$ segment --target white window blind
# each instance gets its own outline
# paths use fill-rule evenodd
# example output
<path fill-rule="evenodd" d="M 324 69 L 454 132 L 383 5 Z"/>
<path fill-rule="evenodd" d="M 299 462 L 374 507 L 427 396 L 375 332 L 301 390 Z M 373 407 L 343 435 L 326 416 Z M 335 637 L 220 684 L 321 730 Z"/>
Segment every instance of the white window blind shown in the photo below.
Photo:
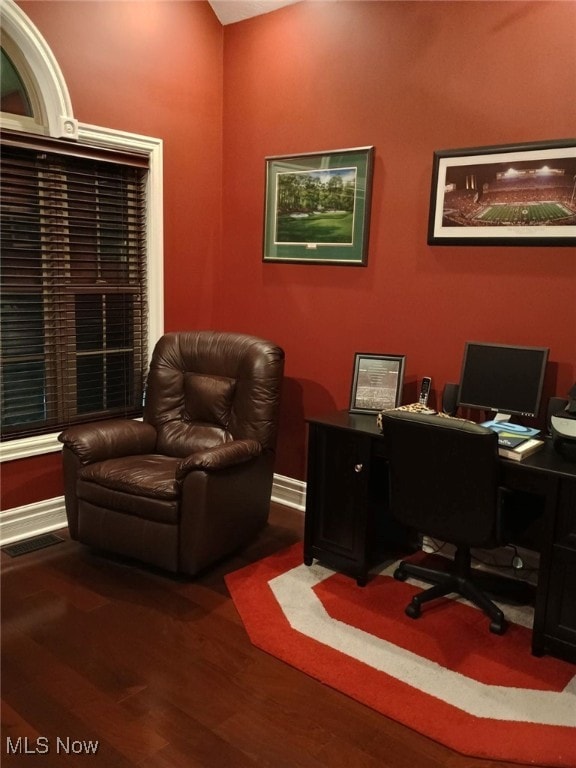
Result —
<path fill-rule="evenodd" d="M 146 195 L 147 155 L 81 146 L 75 143 L 6 132 L 2 137 L 0 224 L 0 298 L 1 308 L 0 347 L 2 370 L 1 427 L 3 440 L 57 431 L 68 424 L 120 416 L 139 416 L 147 357 L 146 254 Z"/>

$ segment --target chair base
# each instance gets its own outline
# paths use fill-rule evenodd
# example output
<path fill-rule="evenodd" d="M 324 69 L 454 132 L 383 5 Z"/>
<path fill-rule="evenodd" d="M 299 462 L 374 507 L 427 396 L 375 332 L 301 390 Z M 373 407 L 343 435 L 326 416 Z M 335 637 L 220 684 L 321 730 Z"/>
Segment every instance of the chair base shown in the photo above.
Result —
<path fill-rule="evenodd" d="M 504 597 L 505 601 L 521 604 L 532 602 L 534 593 L 533 587 L 526 583 L 471 569 L 471 557 L 469 548 L 458 548 L 455 554 L 452 571 L 446 572 L 402 561 L 394 573 L 394 578 L 403 581 L 409 576 L 431 582 L 434 586 L 415 595 L 405 610 L 406 615 L 415 619 L 420 617 L 422 604 L 453 593 L 461 595 L 482 610 L 490 620 L 489 628 L 492 633 L 501 635 L 506 631 L 507 622 L 502 611 L 487 595 L 484 591 Z"/>

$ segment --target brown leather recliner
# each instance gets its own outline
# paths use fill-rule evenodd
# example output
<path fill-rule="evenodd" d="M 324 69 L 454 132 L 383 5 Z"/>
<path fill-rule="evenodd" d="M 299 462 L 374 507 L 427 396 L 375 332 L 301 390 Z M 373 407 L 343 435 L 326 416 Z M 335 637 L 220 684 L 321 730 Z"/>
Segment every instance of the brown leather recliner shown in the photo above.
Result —
<path fill-rule="evenodd" d="M 250 541 L 267 522 L 271 492 L 284 351 L 274 343 L 248 335 L 210 331 L 167 333 L 155 346 L 149 372 L 143 421 L 120 419 L 69 427 L 58 437 L 62 443 L 66 510 L 71 537 L 85 544 L 126 556 L 172 571 L 192 575 Z"/>

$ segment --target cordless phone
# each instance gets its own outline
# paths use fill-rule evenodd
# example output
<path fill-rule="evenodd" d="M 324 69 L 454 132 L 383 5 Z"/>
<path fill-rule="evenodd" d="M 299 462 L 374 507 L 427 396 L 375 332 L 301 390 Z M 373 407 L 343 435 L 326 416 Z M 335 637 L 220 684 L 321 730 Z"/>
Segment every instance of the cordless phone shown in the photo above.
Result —
<path fill-rule="evenodd" d="M 431 386 L 431 377 L 423 377 L 421 384 L 418 401 L 421 406 L 427 407 Z"/>

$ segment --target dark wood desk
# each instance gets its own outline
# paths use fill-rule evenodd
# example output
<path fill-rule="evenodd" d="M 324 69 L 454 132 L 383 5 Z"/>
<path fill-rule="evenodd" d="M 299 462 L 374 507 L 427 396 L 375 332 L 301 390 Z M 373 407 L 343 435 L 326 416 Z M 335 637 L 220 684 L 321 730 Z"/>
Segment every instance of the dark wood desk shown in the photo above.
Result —
<path fill-rule="evenodd" d="M 414 534 L 400 526 L 388 513 L 388 473 L 385 435 L 377 427 L 375 416 L 339 411 L 308 420 L 309 435 L 304 554 L 304 561 L 310 565 L 315 558 L 338 570 L 352 575 L 361 586 L 366 583 L 370 569 L 395 555 L 405 554 L 418 546 Z M 533 635 L 533 653 L 556 655 L 576 663 L 576 464 L 561 457 L 548 440 L 542 450 L 520 462 L 501 459 L 504 486 L 543 495 L 545 502 Z"/>

